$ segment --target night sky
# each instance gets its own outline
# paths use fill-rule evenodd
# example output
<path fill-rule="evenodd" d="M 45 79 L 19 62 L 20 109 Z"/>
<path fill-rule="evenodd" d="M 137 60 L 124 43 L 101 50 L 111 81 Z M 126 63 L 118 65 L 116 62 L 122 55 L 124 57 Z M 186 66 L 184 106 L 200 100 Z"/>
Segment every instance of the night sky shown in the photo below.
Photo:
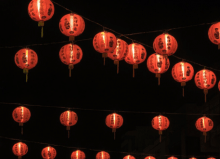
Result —
<path fill-rule="evenodd" d="M 157 86 L 157 79 L 153 73 L 149 72 L 146 66 L 146 59 L 135 71 L 135 78 L 132 77 L 132 66 L 121 60 L 119 74 L 116 73 L 116 66 L 111 59 L 107 59 L 104 67 L 102 55 L 94 50 L 92 40 L 75 42 L 83 50 L 83 57 L 80 63 L 74 66 L 71 79 L 68 75 L 68 66 L 62 63 L 59 58 L 59 51 L 63 45 L 68 44 L 68 38 L 59 31 L 59 22 L 62 17 L 70 12 L 54 4 L 55 8 L 54 16 L 49 20 L 45 22 L 43 39 L 40 35 L 40 28 L 37 23 L 30 18 L 27 11 L 29 0 L 15 1 L 5 1 L 1 3 L 1 39 L 0 50 L 1 54 L 0 63 L 1 67 L 0 72 L 0 102 L 7 103 L 16 103 L 36 105 L 42 105 L 42 107 L 27 106 L 31 112 L 31 118 L 24 126 L 24 135 L 20 135 L 20 128 L 12 117 L 12 111 L 20 104 L 1 104 L 0 118 L 1 122 L 0 136 L 79 148 L 86 153 L 86 158 L 94 158 L 97 152 L 88 149 L 117 151 L 110 154 L 111 158 L 122 158 L 128 154 L 116 153 L 121 151 L 122 136 L 129 131 L 135 130 L 137 126 L 146 126 L 151 127 L 152 118 L 162 112 L 174 112 L 188 103 L 200 105 L 204 104 L 204 92 L 195 86 L 194 79 L 186 83 L 184 99 L 182 95 L 182 86 L 171 77 L 171 69 L 180 59 L 170 56 L 170 67 L 168 71 L 161 75 L 161 85 Z M 219 10 L 219 2 L 196 1 L 190 2 L 180 1 L 143 1 L 139 0 L 131 1 L 102 1 L 98 2 L 90 1 L 64 1 L 54 1 L 85 17 L 123 34 L 167 29 L 199 24 L 220 21 Z M 178 43 L 178 49 L 174 55 L 210 67 L 220 70 L 219 60 L 220 56 L 218 48 L 208 38 L 208 30 L 211 25 L 201 25 L 201 26 L 170 30 L 168 33 L 175 37 Z M 14 58 L 16 52 L 30 44 L 42 44 L 63 41 L 67 41 L 59 44 L 28 46 L 38 54 L 38 65 L 29 71 L 29 78 L 26 84 L 25 75 L 22 70 L 15 65 Z M 73 110 L 77 113 L 79 120 L 75 126 L 71 127 L 71 137 L 67 140 L 67 130 L 59 121 L 60 114 L 68 109 L 62 108 L 49 108 L 43 106 L 53 106 L 75 108 L 81 108 Z M 113 133 L 105 124 L 105 117 L 115 111 L 158 112 L 158 114 L 142 113 L 133 113 L 119 112 L 124 118 L 124 125 L 116 131 L 116 141 L 113 140 Z M 75 39 L 78 40 L 92 38 L 99 32 L 103 31 L 102 27 L 85 19 L 85 31 Z M 29 148 L 28 152 L 23 158 L 41 159 L 41 150 L 49 145 L 25 142 Z M 11 159 L 16 157 L 11 151 L 13 144 L 18 142 L 0 138 L 0 155 Z M 164 31 L 159 31 L 146 34 L 136 35 L 128 37 L 152 47 L 154 39 Z M 53 146 L 57 151 L 57 159 L 68 159 L 74 149 Z M 207 93 L 207 102 L 219 93 L 217 85 Z M 145 46 L 147 53 L 147 58 L 155 51 L 151 48 Z M 204 68 L 192 63 L 195 73 Z M 216 74 L 218 83 L 220 75 L 219 71 L 212 71 Z M 130 45 L 131 40 L 121 37 Z M 7 46 L 19 46 L 11 48 L 3 48 Z M 95 110 L 111 110 L 109 111 L 93 111 Z M 159 134 L 155 129 L 154 133 Z"/>

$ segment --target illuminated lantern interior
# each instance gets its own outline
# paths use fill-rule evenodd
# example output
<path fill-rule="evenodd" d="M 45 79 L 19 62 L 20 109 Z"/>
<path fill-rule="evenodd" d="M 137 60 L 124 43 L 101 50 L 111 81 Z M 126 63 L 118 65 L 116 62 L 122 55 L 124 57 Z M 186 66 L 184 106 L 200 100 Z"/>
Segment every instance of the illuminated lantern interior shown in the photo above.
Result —
<path fill-rule="evenodd" d="M 77 150 L 75 151 L 73 151 L 71 155 L 71 159 L 85 159 L 85 153 L 83 151 Z"/>
<path fill-rule="evenodd" d="M 220 49 L 220 22 L 218 22 L 216 23 L 211 25 L 210 29 L 209 27 L 208 36 L 209 38 L 212 43 L 218 45 L 218 49 Z"/>
<path fill-rule="evenodd" d="M 26 144 L 21 142 L 17 142 L 19 143 L 14 144 L 12 148 L 12 150 L 14 154 L 14 155 L 18 156 L 18 159 L 21 159 L 23 155 L 24 157 L 25 153 L 26 155 L 28 151 L 28 148 Z"/>

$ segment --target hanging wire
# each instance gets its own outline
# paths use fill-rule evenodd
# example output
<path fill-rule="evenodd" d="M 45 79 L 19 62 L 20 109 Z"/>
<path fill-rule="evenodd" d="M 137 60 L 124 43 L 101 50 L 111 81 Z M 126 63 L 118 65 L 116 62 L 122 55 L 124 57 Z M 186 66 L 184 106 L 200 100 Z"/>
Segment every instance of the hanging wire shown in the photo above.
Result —
<path fill-rule="evenodd" d="M 81 108 L 73 107 L 75 108 L 68 107 L 54 106 L 38 105 L 27 104 L 15 103 L 0 102 L 0 104 L 13 105 L 21 106 L 34 107 L 55 108 L 68 109 L 77 110 L 94 111 L 110 112 L 114 112 L 114 110 L 109 110 L 99 109 L 95 109 Z M 160 114 L 177 115 L 190 115 L 201 116 L 204 114 L 202 113 L 198 114 L 194 113 L 179 113 L 163 112 L 152 112 L 136 111 L 131 111 L 117 110 L 117 112 L 125 113 L 129 113 L 144 114 Z M 211 115 L 218 115 L 216 116 L 220 115 L 220 114 L 208 114 Z"/>
<path fill-rule="evenodd" d="M 94 149 L 88 148 L 67 146 L 55 144 L 40 142 L 27 140 L 12 138 L 1 136 L 0 137 L 1 138 L 2 138 L 10 140 L 22 142 L 26 142 L 38 144 L 48 145 L 56 147 L 61 147 L 65 148 L 74 149 L 86 150 L 98 152 L 103 151 L 114 153 L 128 154 L 137 155 L 153 156 L 156 156 L 160 154 L 156 154 L 142 153 L 130 152 L 116 151 L 106 150 Z M 192 156 L 178 155 L 161 155 L 163 156 L 167 156 L 171 157 L 169 156 L 182 157 L 180 156 L 188 157 L 192 157 Z M 193 156 L 194 157 L 209 157 L 208 155 L 206 156 Z M 211 156 L 214 157 L 216 156 Z"/>

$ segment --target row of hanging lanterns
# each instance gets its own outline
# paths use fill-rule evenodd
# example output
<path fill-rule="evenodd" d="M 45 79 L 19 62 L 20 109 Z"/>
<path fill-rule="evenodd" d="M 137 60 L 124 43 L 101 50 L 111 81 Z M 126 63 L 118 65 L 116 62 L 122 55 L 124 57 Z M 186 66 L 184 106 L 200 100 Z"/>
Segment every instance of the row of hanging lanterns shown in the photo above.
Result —
<path fill-rule="evenodd" d="M 15 121 L 19 123 L 19 126 L 21 126 L 21 132 L 23 135 L 23 124 L 27 122 L 30 119 L 31 115 L 30 110 L 27 108 L 23 106 L 19 106 L 13 110 L 12 116 Z M 60 121 L 62 125 L 66 126 L 66 128 L 68 132 L 68 137 L 69 139 L 69 135 L 70 127 L 76 124 L 78 120 L 78 118 L 77 114 L 73 111 L 67 110 L 60 115 Z M 169 127 L 170 123 L 168 118 L 162 115 L 158 115 L 153 118 L 151 123 L 153 128 L 159 131 L 160 138 L 160 142 L 161 140 L 162 131 L 166 130 Z M 120 115 L 116 113 L 111 113 L 113 114 L 110 114 L 106 117 L 105 122 L 108 127 L 112 129 L 112 131 L 114 134 L 114 138 L 115 140 L 115 135 L 116 129 L 121 127 L 123 124 L 123 117 Z M 195 125 L 198 130 L 202 132 L 205 137 L 205 143 L 206 141 L 206 132 L 210 131 L 213 127 L 214 125 L 213 121 L 209 118 L 205 116 L 203 116 L 196 121 Z"/>
<path fill-rule="evenodd" d="M 26 155 L 28 151 L 28 147 L 25 143 L 21 142 L 17 142 L 19 143 L 14 144 L 12 150 L 14 154 L 14 155 L 18 156 L 18 159 L 21 159 L 22 157 L 22 156 Z M 55 158 L 57 154 L 56 149 L 50 146 L 48 146 L 42 149 L 41 155 L 43 159 L 53 159 Z M 86 157 L 84 152 L 80 150 L 75 150 L 77 151 L 73 151 L 71 155 L 71 159 L 85 159 L 85 157 Z M 96 154 L 96 159 L 110 159 L 110 155 L 109 153 L 104 151 L 101 151 Z M 136 159 L 135 157 L 131 155 L 126 155 L 128 156 L 123 157 L 123 159 Z M 156 158 L 152 156 L 148 156 L 143 159 L 156 159 Z M 167 158 L 168 159 L 179 159 L 171 155 L 171 157 Z M 208 159 L 215 159 L 217 158 L 211 157 L 207 158 Z M 198 159 L 194 157 L 190 158 L 188 159 Z"/>

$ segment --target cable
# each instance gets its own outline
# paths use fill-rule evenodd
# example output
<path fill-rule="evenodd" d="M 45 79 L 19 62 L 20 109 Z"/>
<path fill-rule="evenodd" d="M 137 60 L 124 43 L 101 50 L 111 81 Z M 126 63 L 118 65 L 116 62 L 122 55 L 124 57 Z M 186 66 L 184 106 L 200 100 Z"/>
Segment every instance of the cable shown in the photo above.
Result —
<path fill-rule="evenodd" d="M 111 112 L 115 112 L 128 113 L 145 114 L 159 114 L 157 115 L 161 114 L 174 115 L 189 115 L 202 116 L 205 114 L 203 113 L 198 114 L 194 113 L 178 113 L 162 112 L 151 112 L 135 111 L 130 111 L 116 110 L 112 110 L 96 109 L 80 108 L 73 107 L 69 107 L 53 106 L 37 105 L 28 104 L 14 103 L 0 102 L 0 104 L 15 105 L 19 106 L 36 107 L 40 107 L 55 108 L 59 108 L 69 110 L 67 109 L 74 110 L 79 110 L 92 111 L 96 111 Z M 219 116 L 220 114 L 206 114 L 209 115 L 215 115 Z"/>
<path fill-rule="evenodd" d="M 140 153 L 130 152 L 114 151 L 106 150 L 102 150 L 87 148 L 83 148 L 66 146 L 62 145 L 54 144 L 39 142 L 27 140 L 19 139 L 12 138 L 1 136 L 0 137 L 1 138 L 2 138 L 15 141 L 24 142 L 28 142 L 33 143 L 46 145 L 49 146 L 47 145 L 58 147 L 68 148 L 73 149 L 88 150 L 98 152 L 103 151 L 115 153 L 127 154 L 128 155 L 130 154 L 135 155 L 139 155 L 152 156 L 156 156 L 159 154 Z M 170 156 L 181 157 L 181 156 L 188 157 L 193 157 L 191 156 L 177 155 L 164 155 L 162 156 L 167 156 L 172 157 Z M 194 157 L 208 157 L 206 156 L 192 156 Z M 214 157 L 216 156 L 211 156 Z"/>

